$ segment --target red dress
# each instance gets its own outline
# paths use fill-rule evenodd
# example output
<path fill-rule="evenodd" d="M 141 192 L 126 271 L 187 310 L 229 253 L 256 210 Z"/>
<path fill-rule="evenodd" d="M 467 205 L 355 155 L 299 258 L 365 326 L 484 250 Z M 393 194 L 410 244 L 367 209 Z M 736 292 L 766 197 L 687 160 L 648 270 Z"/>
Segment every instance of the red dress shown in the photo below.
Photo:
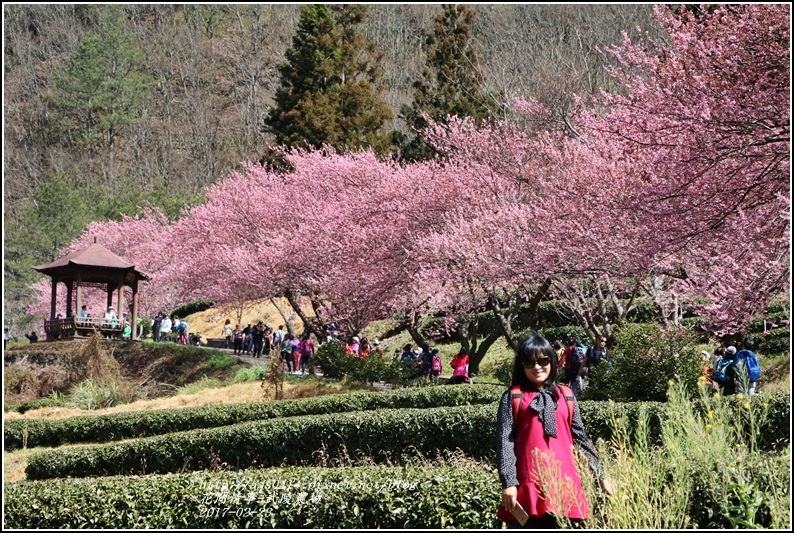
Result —
<path fill-rule="evenodd" d="M 540 517 L 547 513 L 579 520 L 588 519 L 589 509 L 576 466 L 573 440 L 569 423 L 567 402 L 561 398 L 557 401 L 556 416 L 557 438 L 552 438 L 545 435 L 542 424 L 537 412 L 529 407 L 537 392 L 524 392 L 519 408 L 515 443 L 516 469 L 519 484 L 517 490 L 517 500 L 530 516 Z M 515 521 L 514 517 L 500 505 L 496 516 L 508 523 Z"/>

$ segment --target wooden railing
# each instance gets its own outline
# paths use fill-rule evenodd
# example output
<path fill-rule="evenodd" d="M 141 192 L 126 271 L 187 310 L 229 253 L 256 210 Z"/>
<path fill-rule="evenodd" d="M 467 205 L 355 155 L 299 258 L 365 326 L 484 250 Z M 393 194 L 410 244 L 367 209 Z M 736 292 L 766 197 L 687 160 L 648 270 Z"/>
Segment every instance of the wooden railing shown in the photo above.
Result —
<path fill-rule="evenodd" d="M 112 321 L 107 320 L 103 317 L 70 317 L 65 318 L 45 320 L 44 328 L 49 339 L 60 339 L 72 337 L 76 335 L 83 336 L 91 336 L 95 330 L 100 331 L 104 336 L 121 337 L 121 333 L 125 325 L 125 321 L 119 319 Z"/>

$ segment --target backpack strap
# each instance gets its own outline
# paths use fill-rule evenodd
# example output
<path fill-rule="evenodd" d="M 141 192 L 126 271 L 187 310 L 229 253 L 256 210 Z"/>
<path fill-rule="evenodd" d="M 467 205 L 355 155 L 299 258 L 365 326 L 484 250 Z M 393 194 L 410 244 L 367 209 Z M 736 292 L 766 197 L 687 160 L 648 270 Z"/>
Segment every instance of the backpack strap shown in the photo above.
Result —
<path fill-rule="evenodd" d="M 564 397 L 567 404 L 569 413 L 568 412 L 569 427 L 572 427 L 573 420 L 574 414 L 574 396 L 570 388 L 564 385 L 557 385 L 558 393 Z"/>
<path fill-rule="evenodd" d="M 515 426 L 517 422 L 517 418 L 520 405 L 523 395 L 523 393 L 518 385 L 516 385 L 511 387 L 511 400 L 512 404 L 513 424 Z"/>

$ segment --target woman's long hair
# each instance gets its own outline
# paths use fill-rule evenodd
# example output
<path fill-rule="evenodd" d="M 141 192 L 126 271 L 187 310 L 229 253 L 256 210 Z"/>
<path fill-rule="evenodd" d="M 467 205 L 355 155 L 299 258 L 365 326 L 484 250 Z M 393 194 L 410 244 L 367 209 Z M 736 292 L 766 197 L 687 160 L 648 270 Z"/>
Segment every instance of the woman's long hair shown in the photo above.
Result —
<path fill-rule="evenodd" d="M 556 397 L 556 387 L 554 387 L 557 375 L 558 367 L 558 360 L 556 352 L 546 338 L 536 332 L 532 332 L 526 337 L 520 340 L 515 355 L 511 385 L 514 386 L 518 385 L 522 390 L 536 389 L 535 385 L 527 379 L 524 369 L 523 364 L 528 361 L 542 357 L 548 357 L 551 361 L 549 374 L 544 383 L 546 387 L 550 389 Z"/>

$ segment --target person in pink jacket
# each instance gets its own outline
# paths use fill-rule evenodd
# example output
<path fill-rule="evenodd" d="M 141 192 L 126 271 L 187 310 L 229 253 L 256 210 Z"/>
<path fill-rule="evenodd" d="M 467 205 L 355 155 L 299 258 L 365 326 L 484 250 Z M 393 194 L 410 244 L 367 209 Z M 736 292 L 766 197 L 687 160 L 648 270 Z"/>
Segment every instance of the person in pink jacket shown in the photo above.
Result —
<path fill-rule="evenodd" d="M 514 527 L 551 529 L 559 527 L 558 518 L 576 523 L 586 520 L 590 513 L 574 456 L 574 445 L 580 449 L 607 494 L 612 494 L 611 482 L 604 476 L 603 468 L 584 429 L 576 399 L 569 388 L 555 385 L 557 374 L 557 354 L 547 340 L 539 334 L 532 334 L 520 342 L 515 355 L 511 388 L 504 393 L 500 402 L 497 415 L 497 466 L 503 491 L 497 517 Z"/>
<path fill-rule="evenodd" d="M 465 348 L 461 348 L 461 350 L 454 356 L 450 362 L 450 366 L 453 368 L 453 374 L 448 383 L 451 384 L 467 383 L 469 378 L 468 373 L 469 356 L 468 352 Z"/>

